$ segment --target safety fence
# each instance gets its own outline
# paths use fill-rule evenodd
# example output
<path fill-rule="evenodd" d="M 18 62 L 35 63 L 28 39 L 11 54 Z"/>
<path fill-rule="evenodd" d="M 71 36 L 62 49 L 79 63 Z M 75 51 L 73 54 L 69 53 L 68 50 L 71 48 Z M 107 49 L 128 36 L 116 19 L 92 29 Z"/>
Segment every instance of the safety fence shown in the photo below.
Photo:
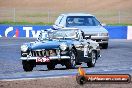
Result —
<path fill-rule="evenodd" d="M 69 13 L 74 12 L 76 11 L 60 11 L 50 10 L 42 8 L 24 8 L 26 9 L 22 8 L 0 8 L 0 22 L 23 22 L 42 23 L 40 22 L 45 23 L 54 23 L 56 19 L 60 14 L 65 13 Z M 121 11 L 123 10 L 117 11 L 79 11 L 78 9 L 78 12 L 83 12 L 92 14 L 96 16 L 101 22 L 109 24 L 118 24 L 116 23 L 125 24 L 131 24 L 132 22 L 132 14 L 131 16 L 132 12 L 130 11 Z"/>

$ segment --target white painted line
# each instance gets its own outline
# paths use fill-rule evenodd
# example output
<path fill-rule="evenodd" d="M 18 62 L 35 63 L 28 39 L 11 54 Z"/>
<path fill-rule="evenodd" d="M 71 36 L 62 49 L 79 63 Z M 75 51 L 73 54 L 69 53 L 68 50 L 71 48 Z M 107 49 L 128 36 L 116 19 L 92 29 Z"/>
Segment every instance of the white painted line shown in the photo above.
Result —
<path fill-rule="evenodd" d="M 129 70 L 129 68 L 119 68 L 121 69 L 116 69 L 120 71 L 121 70 Z"/>
<path fill-rule="evenodd" d="M 132 68 L 123 68 L 119 69 L 106 69 L 102 70 L 105 72 L 114 71 L 124 71 L 132 69 Z"/>
<path fill-rule="evenodd" d="M 132 67 L 129 68 L 132 69 Z"/>
<path fill-rule="evenodd" d="M 103 71 L 107 72 L 108 71 L 115 71 L 115 68 L 114 70 L 110 69 L 104 69 Z"/>
<path fill-rule="evenodd" d="M 24 78 L 12 79 L 4 79 L 0 80 L 1 81 L 19 81 L 24 80 L 22 81 L 27 80 L 31 80 L 40 79 L 38 80 L 43 79 L 52 79 L 57 78 L 55 79 L 62 78 L 67 78 L 76 77 L 74 76 L 56 76 L 54 77 L 44 77 L 32 78 Z"/>

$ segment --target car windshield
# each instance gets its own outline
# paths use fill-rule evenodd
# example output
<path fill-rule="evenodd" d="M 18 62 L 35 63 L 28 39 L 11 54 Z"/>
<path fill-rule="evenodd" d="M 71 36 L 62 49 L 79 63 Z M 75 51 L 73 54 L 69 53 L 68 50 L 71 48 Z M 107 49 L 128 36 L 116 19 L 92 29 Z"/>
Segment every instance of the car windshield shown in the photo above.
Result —
<path fill-rule="evenodd" d="M 100 23 L 95 17 L 91 16 L 69 16 L 68 18 L 67 16 L 66 25 L 67 27 L 78 26 L 100 26 Z"/>
<path fill-rule="evenodd" d="M 45 41 L 49 40 L 49 33 L 46 31 L 41 31 L 38 38 L 38 41 Z"/>
<path fill-rule="evenodd" d="M 75 29 L 62 29 L 64 30 L 59 30 L 52 32 L 46 32 L 48 31 L 41 32 L 38 38 L 39 41 L 47 41 L 51 39 L 77 39 L 77 30 Z"/>
<path fill-rule="evenodd" d="M 60 30 L 56 31 L 49 35 L 51 39 L 59 39 L 61 38 L 66 39 L 64 38 L 73 39 L 78 37 L 76 35 L 77 31 L 78 30 L 67 29 L 69 30 L 65 29 L 62 29 L 64 30 Z"/>

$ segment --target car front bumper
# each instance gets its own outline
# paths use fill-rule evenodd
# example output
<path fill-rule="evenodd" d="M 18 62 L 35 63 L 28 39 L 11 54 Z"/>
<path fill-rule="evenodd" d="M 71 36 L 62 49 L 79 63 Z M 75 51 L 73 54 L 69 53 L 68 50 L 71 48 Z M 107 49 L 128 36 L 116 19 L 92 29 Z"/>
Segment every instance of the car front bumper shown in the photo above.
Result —
<path fill-rule="evenodd" d="M 70 59 L 70 56 L 52 56 L 48 57 L 50 60 L 65 59 Z M 37 60 L 39 58 L 47 58 L 45 57 L 22 57 L 19 59 L 24 60 Z"/>
<path fill-rule="evenodd" d="M 103 44 L 108 43 L 109 37 L 107 36 L 91 36 L 91 39 L 99 43 L 99 44 Z"/>

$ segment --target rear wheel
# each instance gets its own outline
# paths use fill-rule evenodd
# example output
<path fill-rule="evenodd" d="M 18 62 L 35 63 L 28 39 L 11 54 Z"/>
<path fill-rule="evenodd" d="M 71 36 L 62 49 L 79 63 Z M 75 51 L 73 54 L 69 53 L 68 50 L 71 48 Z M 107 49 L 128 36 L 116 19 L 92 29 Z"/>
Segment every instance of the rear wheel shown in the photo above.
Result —
<path fill-rule="evenodd" d="M 71 50 L 70 55 L 70 60 L 67 60 L 65 64 L 66 68 L 68 69 L 75 68 L 76 64 L 76 58 L 75 51 L 73 50 Z"/>
<path fill-rule="evenodd" d="M 93 51 L 91 53 L 91 59 L 88 63 L 87 61 L 87 66 L 90 67 L 94 67 L 96 62 L 97 56 L 96 58 L 96 53 L 97 52 Z"/>
<path fill-rule="evenodd" d="M 24 71 L 29 72 L 27 71 L 32 71 L 34 66 L 33 65 L 31 62 L 32 61 L 28 61 L 24 60 L 22 62 Z"/>

